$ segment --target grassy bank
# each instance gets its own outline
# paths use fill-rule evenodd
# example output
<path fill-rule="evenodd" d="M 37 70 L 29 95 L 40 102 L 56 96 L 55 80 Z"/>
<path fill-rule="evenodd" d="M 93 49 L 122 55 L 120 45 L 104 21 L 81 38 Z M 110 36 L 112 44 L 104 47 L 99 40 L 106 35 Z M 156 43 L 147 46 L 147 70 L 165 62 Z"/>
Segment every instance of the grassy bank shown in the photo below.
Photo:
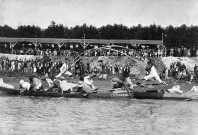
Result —
<path fill-rule="evenodd" d="M 100 56 L 96 57 L 83 57 L 82 59 L 85 65 L 88 62 L 92 62 L 92 66 L 99 67 L 99 61 L 103 61 L 107 66 L 112 66 L 116 64 L 120 66 L 124 67 L 125 64 L 129 62 L 130 65 L 132 69 L 131 73 L 138 75 L 135 77 L 133 76 L 132 78 L 134 83 L 139 82 L 141 82 L 141 80 L 138 80 L 137 77 L 142 76 L 142 78 L 145 74 L 144 68 L 146 67 L 146 63 L 145 63 L 141 61 L 137 62 L 130 58 L 125 56 L 121 57 L 116 57 L 110 56 L 112 57 L 103 56 Z M 194 57 L 195 58 L 181 57 L 177 58 L 177 57 L 156 57 L 152 58 L 149 58 L 154 60 L 158 70 L 161 72 L 165 67 L 169 68 L 171 64 L 171 63 L 180 61 L 180 62 L 185 64 L 187 68 L 193 70 L 194 66 L 198 63 L 198 58 Z M 0 77 L 4 79 L 5 82 L 17 85 L 20 79 L 24 79 L 24 80 L 28 81 L 28 78 L 29 74 L 25 73 L 13 72 L 15 73 L 2 73 L 1 71 L 0 76 Z M 110 80 L 112 76 L 111 76 L 107 78 L 109 79 L 103 80 L 101 80 L 97 78 L 95 80 L 95 85 L 99 87 L 106 88 L 111 88 L 112 86 Z M 181 90 L 187 91 L 191 89 L 193 85 L 197 85 L 194 83 L 190 84 L 184 81 L 178 81 L 174 80 L 171 84 L 169 88 L 172 86 L 172 83 L 178 84 L 181 86 Z M 73 79 L 75 80 L 71 80 L 71 81 L 76 83 L 78 82 L 78 78 Z M 160 87 L 156 86 L 155 85 L 156 89 L 160 89 Z M 54 59 L 58 60 L 58 57 L 54 57 Z M 149 60 L 147 59 L 146 59 L 145 62 Z M 168 83 L 169 83 L 169 81 L 165 81 Z M 71 60 L 73 59 L 71 58 L 70 58 Z"/>

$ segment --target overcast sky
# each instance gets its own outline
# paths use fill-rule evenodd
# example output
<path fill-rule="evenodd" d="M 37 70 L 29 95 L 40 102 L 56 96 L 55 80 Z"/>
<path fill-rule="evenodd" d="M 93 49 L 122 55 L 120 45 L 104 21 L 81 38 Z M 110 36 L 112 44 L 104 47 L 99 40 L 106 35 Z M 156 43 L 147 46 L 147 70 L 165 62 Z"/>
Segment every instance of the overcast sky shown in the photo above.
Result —
<path fill-rule="evenodd" d="M 0 0 L 0 25 L 4 25 L 6 24 L 14 28 L 16 28 L 21 25 L 34 25 L 39 26 L 42 28 L 47 28 L 52 20 L 59 24 L 60 23 L 66 26 L 71 27 L 77 25 L 81 25 L 84 23 L 98 27 L 109 24 L 122 24 L 128 26 L 135 26 L 141 23 L 144 27 L 154 23 L 161 26 L 165 27 L 169 25 L 178 26 L 182 24 L 191 25 L 198 25 L 198 0 Z"/>

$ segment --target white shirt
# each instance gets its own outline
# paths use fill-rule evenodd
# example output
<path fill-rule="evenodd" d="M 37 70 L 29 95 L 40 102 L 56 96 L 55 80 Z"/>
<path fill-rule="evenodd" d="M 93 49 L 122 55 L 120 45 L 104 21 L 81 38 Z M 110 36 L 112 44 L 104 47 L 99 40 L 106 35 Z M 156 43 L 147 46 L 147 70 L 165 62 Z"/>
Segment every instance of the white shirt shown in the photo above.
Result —
<path fill-rule="evenodd" d="M 46 78 L 47 84 L 48 82 L 49 87 L 51 87 L 55 84 L 54 83 L 50 78 Z"/>
<path fill-rule="evenodd" d="M 67 91 L 71 88 L 67 86 L 69 85 L 66 84 L 68 84 L 66 80 L 61 81 L 58 83 L 60 83 L 60 87 L 62 90 L 63 91 Z"/>
<path fill-rule="evenodd" d="M 154 78 L 161 83 L 162 81 L 159 76 L 154 66 L 152 66 L 151 69 L 150 74 L 149 74 L 143 78 L 146 80 L 153 78 Z"/>
<path fill-rule="evenodd" d="M 60 81 L 60 89 L 61 87 L 62 91 L 66 91 L 71 90 L 72 91 L 75 86 L 76 88 L 77 84 L 71 83 L 69 83 L 65 80 L 62 81 Z"/>
<path fill-rule="evenodd" d="M 12 60 L 11 65 L 14 66 L 15 62 L 13 61 Z"/>
<path fill-rule="evenodd" d="M 35 74 L 37 71 L 37 70 L 36 66 L 34 66 L 33 71 Z"/>
<path fill-rule="evenodd" d="M 68 66 L 65 62 L 60 69 L 61 73 L 64 73 L 68 68 Z"/>
<path fill-rule="evenodd" d="M 22 84 L 21 83 L 21 87 L 27 90 L 29 90 L 31 85 L 29 84 L 31 83 L 25 82 Z"/>
<path fill-rule="evenodd" d="M 36 89 L 40 89 L 40 88 L 42 85 L 41 79 L 40 81 L 38 78 L 33 78 L 33 82 L 34 86 Z"/>
<path fill-rule="evenodd" d="M 193 86 L 191 90 L 192 92 L 195 91 L 193 92 L 198 92 L 198 86 Z"/>
<path fill-rule="evenodd" d="M 177 93 L 182 94 L 183 92 L 184 91 L 180 90 L 180 86 L 178 85 L 173 86 L 171 89 L 166 89 L 171 93 Z"/>
<path fill-rule="evenodd" d="M 87 85 L 92 85 L 93 84 L 93 80 L 89 77 L 91 76 L 85 76 L 84 79 L 84 83 L 89 84 Z"/>
<path fill-rule="evenodd" d="M 158 74 L 154 66 L 152 66 L 151 69 L 150 74 L 153 75 L 158 75 Z"/>

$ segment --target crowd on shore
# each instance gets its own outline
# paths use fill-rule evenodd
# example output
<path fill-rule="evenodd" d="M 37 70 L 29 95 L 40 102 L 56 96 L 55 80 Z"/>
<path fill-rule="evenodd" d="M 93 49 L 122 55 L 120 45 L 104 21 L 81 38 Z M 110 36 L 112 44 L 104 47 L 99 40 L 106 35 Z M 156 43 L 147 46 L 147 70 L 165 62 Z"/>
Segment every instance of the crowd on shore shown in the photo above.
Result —
<path fill-rule="evenodd" d="M 47 73 L 51 76 L 56 76 L 60 71 L 60 69 L 64 62 L 64 57 L 63 59 L 53 60 L 49 57 L 42 58 L 36 58 L 35 60 L 19 59 L 10 60 L 6 57 L 2 57 L 1 59 L 0 57 L 0 72 L 2 75 L 11 73 L 16 74 L 36 75 L 43 76 Z M 81 59 L 79 60 L 74 63 L 68 60 L 69 70 L 73 75 L 73 77 L 77 77 L 77 78 L 84 75 L 85 74 L 95 73 L 96 74 L 101 78 L 107 78 L 107 76 L 117 75 L 121 74 L 123 70 L 126 65 L 121 64 L 117 63 L 109 64 L 105 63 L 102 59 L 96 62 L 92 60 L 86 62 Z M 198 80 L 198 66 L 196 65 L 195 64 L 194 71 L 187 69 L 186 65 L 179 62 L 175 62 L 171 64 L 169 69 L 165 68 L 161 73 L 159 73 L 160 77 L 165 79 L 171 77 L 178 80 L 182 80 L 191 81 Z M 141 74 L 140 70 L 138 69 L 137 65 L 133 64 L 135 65 L 130 65 L 130 75 L 135 77 L 139 77 Z"/>
<path fill-rule="evenodd" d="M 165 68 L 162 72 L 161 74 L 161 78 L 165 78 L 172 77 L 177 80 L 182 80 L 190 82 L 197 81 L 198 79 L 198 66 L 196 65 L 195 64 L 194 70 L 189 70 L 186 66 L 186 65 L 179 62 L 173 62 L 170 66 L 170 68 L 169 69 Z"/>
<path fill-rule="evenodd" d="M 95 49 L 88 50 L 80 49 L 62 49 L 54 47 L 46 48 L 38 47 L 34 48 L 34 47 L 15 49 L 12 50 L 10 47 L 2 48 L 0 51 L 0 53 L 14 54 L 21 55 L 38 55 L 45 56 L 43 55 L 50 56 L 75 56 L 84 51 L 83 55 L 88 57 L 97 56 L 122 56 L 126 54 L 130 56 L 140 56 L 145 58 L 146 57 L 165 57 L 169 56 L 178 57 L 194 57 L 198 56 L 198 50 L 196 47 L 188 48 L 181 46 L 183 47 L 178 48 L 170 47 L 172 48 L 158 46 L 153 48 L 150 48 L 145 46 L 141 46 L 137 48 L 133 48 L 129 49 L 120 47 L 115 48 L 111 48 L 117 50 L 117 51 L 108 50 L 99 48 Z"/>
<path fill-rule="evenodd" d="M 135 65 L 130 65 L 130 62 L 125 62 L 125 65 L 117 64 L 111 65 L 107 64 L 102 60 L 96 61 L 91 61 L 86 63 L 81 59 L 77 60 L 75 63 L 66 58 L 60 59 L 57 61 L 55 61 L 49 57 L 42 58 L 37 58 L 34 60 L 18 59 L 10 60 L 7 58 L 0 58 L 0 75 L 10 73 L 21 76 L 25 75 L 29 76 L 29 81 L 27 82 L 22 79 L 19 82 L 20 95 L 31 95 L 39 91 L 46 91 L 61 92 L 61 94 L 73 92 L 81 92 L 82 96 L 87 97 L 92 93 L 97 92 L 98 88 L 94 86 L 92 78 L 97 75 L 99 78 L 104 79 L 110 78 L 113 85 L 112 89 L 119 89 L 123 87 L 133 90 L 133 88 L 137 86 L 131 79 L 131 75 L 138 77 L 140 75 L 140 71 L 138 75 Z M 198 78 L 198 67 L 196 64 L 193 72 L 187 69 L 186 65 L 179 62 L 175 62 L 171 64 L 169 69 L 165 68 L 161 73 L 157 72 L 157 67 L 151 58 L 147 63 L 146 72 L 143 76 L 143 78 L 138 78 L 144 81 L 140 84 L 143 88 L 147 80 L 154 80 L 160 84 L 166 85 L 171 79 L 178 80 L 183 80 L 190 83 L 193 82 L 197 82 Z M 169 93 L 170 92 L 184 93 L 180 90 L 180 87 L 176 88 L 168 89 Z M 67 76 L 72 80 L 74 76 L 79 80 L 78 83 L 71 82 L 64 77 Z M 14 88 L 14 86 L 1 82 L 2 85 L 7 88 Z M 48 86 L 44 87 L 47 82 Z M 195 90 L 192 88 L 191 91 Z"/>
<path fill-rule="evenodd" d="M 44 76 L 47 72 L 50 76 L 54 76 L 56 75 L 60 72 L 60 68 L 63 64 L 64 58 L 62 59 L 53 61 L 51 58 L 47 57 L 47 59 L 43 59 L 37 58 L 35 60 L 19 59 L 9 60 L 8 58 L 4 57 L 2 58 L 0 58 L 0 70 L 1 74 L 13 73 L 22 74 L 37 74 L 40 76 Z M 96 63 L 95 64 L 93 60 L 90 62 L 86 62 L 86 63 L 81 60 L 78 61 L 72 64 L 72 63 L 70 60 L 68 64 L 70 68 L 71 69 L 69 69 L 75 77 L 79 77 L 85 74 L 96 73 L 94 74 L 102 75 L 106 74 L 107 75 L 114 75 L 119 74 L 121 73 L 123 68 L 124 68 L 124 65 L 114 64 L 106 65 L 103 61 L 99 61 Z M 130 72 L 132 73 L 136 76 L 140 74 L 140 72 L 134 67 L 132 67 L 131 70 L 134 70 Z"/>

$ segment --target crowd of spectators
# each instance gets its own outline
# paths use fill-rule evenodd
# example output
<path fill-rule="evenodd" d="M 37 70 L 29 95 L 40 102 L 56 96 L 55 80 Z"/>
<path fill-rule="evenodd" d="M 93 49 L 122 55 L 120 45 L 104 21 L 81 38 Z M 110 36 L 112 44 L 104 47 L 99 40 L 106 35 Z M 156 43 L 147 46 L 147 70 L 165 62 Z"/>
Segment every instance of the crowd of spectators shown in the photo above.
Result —
<path fill-rule="evenodd" d="M 0 49 L 1 53 L 10 53 L 24 55 L 34 55 L 47 57 L 49 59 L 41 59 L 37 58 L 34 60 L 20 59 L 10 60 L 7 58 L 0 58 L 0 70 L 2 74 L 10 73 L 33 74 L 37 74 L 41 76 L 45 75 L 47 73 L 53 76 L 57 75 L 60 71 L 59 70 L 63 63 L 61 59 L 54 61 L 49 56 L 76 56 L 85 51 L 82 55 L 86 57 L 99 56 L 122 56 L 126 55 L 133 56 L 141 58 L 154 57 L 165 57 L 169 56 L 178 57 L 194 57 L 198 56 L 198 50 L 194 47 L 188 49 L 184 47 L 178 48 L 167 48 L 163 47 L 163 48 L 159 47 L 151 48 L 143 46 L 145 47 L 133 48 L 129 49 L 120 47 L 114 48 L 116 51 L 105 49 L 100 48 L 96 49 L 84 50 L 69 49 L 49 48 L 41 48 L 37 47 L 37 48 L 32 47 L 26 48 L 20 48 L 12 49 L 9 47 L 5 47 Z M 97 65 L 95 61 L 88 62 L 84 62 L 81 60 L 72 65 L 70 69 L 74 76 L 77 77 L 81 76 L 84 74 L 91 73 L 93 72 L 99 75 L 113 75 L 120 74 L 125 66 L 118 63 L 110 64 L 106 64 L 103 62 L 97 62 Z M 165 69 L 160 75 L 162 78 L 166 78 L 166 76 L 172 77 L 179 80 L 185 80 L 187 81 L 198 80 L 198 68 L 196 65 L 194 71 L 189 71 L 184 64 L 178 63 L 172 63 L 169 69 Z M 131 73 L 130 71 L 131 75 L 138 76 L 140 75 L 140 72 L 135 65 L 130 67 Z"/>
<path fill-rule="evenodd" d="M 10 60 L 9 59 L 4 57 L 5 58 L 0 58 L 0 73 L 3 74 L 9 74 L 9 73 L 21 75 L 36 75 L 43 76 L 47 74 L 53 77 L 57 75 L 60 71 L 60 67 L 61 67 L 63 63 L 63 59 L 52 60 L 49 56 L 44 59 L 37 58 L 33 60 L 22 59 L 18 59 Z M 73 77 L 79 78 L 79 77 L 84 75 L 87 74 L 93 73 L 93 72 L 99 76 L 99 78 L 107 78 L 107 76 L 117 75 L 121 74 L 125 65 L 117 63 L 108 64 L 104 62 L 101 60 L 97 62 L 93 60 L 85 62 L 85 61 L 80 60 L 75 63 L 70 62 L 69 65 L 69 70 L 73 73 Z M 167 79 L 165 78 L 170 77 L 179 80 L 191 81 L 198 80 L 198 66 L 194 66 L 194 71 L 189 71 L 191 70 L 187 69 L 186 65 L 182 64 L 179 62 L 175 62 L 171 64 L 169 69 L 165 68 L 160 74 L 161 78 Z M 133 64 L 135 65 L 130 65 L 130 75 L 136 77 L 140 76 L 141 75 L 140 71 L 137 66 L 137 65 Z"/>
<path fill-rule="evenodd" d="M 68 48 L 64 48 L 64 47 L 60 49 L 59 47 L 49 47 L 51 46 L 45 47 L 31 47 L 33 46 L 27 47 L 16 47 L 13 49 L 8 45 L 4 45 L 0 51 L 0 53 L 5 53 L 12 54 L 10 53 L 21 55 L 37 55 L 56 56 L 75 56 L 84 51 L 86 52 L 82 55 L 89 57 L 94 56 L 122 56 L 126 54 L 131 56 L 138 55 L 145 58 L 146 57 L 165 57 L 169 56 L 178 57 L 194 57 L 198 56 L 198 49 L 195 47 L 190 48 L 182 47 L 184 46 L 177 48 L 179 47 L 172 48 L 174 47 L 168 48 L 166 47 L 156 46 L 153 48 L 146 46 L 141 46 L 127 49 L 126 47 L 119 47 L 111 48 L 117 50 L 117 51 L 108 50 L 99 48 L 95 49 L 90 49 L 90 48 L 86 50 L 84 49 Z"/>
<path fill-rule="evenodd" d="M 160 76 L 165 79 L 168 77 L 168 78 L 171 77 L 177 80 L 182 80 L 190 82 L 194 81 L 198 81 L 198 66 L 196 65 L 195 64 L 194 70 L 190 70 L 185 66 L 187 65 L 180 63 L 182 62 L 174 62 L 171 64 L 169 69 L 165 68 L 162 72 Z"/>
<path fill-rule="evenodd" d="M 63 63 L 63 59 L 53 60 L 48 57 L 45 59 L 36 58 L 35 60 L 20 59 L 8 60 L 10 59 L 3 57 L 5 58 L 0 58 L 0 73 L 3 74 L 7 74 L 11 73 L 15 74 L 34 75 L 44 76 L 47 72 L 50 76 L 56 76 L 60 71 L 60 67 L 61 67 Z M 69 70 L 73 73 L 74 77 L 79 77 L 85 74 L 95 73 L 99 75 L 99 76 L 102 75 L 106 74 L 111 75 L 115 75 L 121 73 L 124 66 L 117 64 L 112 64 L 108 65 L 103 62 L 94 62 L 93 60 L 90 62 L 84 62 L 81 60 L 80 60 L 75 63 L 73 65 L 71 61 L 69 65 L 70 69 Z M 132 67 L 131 70 L 134 70 L 130 72 L 134 75 L 138 75 L 140 74 L 138 70 L 135 69 L 135 67 Z"/>

